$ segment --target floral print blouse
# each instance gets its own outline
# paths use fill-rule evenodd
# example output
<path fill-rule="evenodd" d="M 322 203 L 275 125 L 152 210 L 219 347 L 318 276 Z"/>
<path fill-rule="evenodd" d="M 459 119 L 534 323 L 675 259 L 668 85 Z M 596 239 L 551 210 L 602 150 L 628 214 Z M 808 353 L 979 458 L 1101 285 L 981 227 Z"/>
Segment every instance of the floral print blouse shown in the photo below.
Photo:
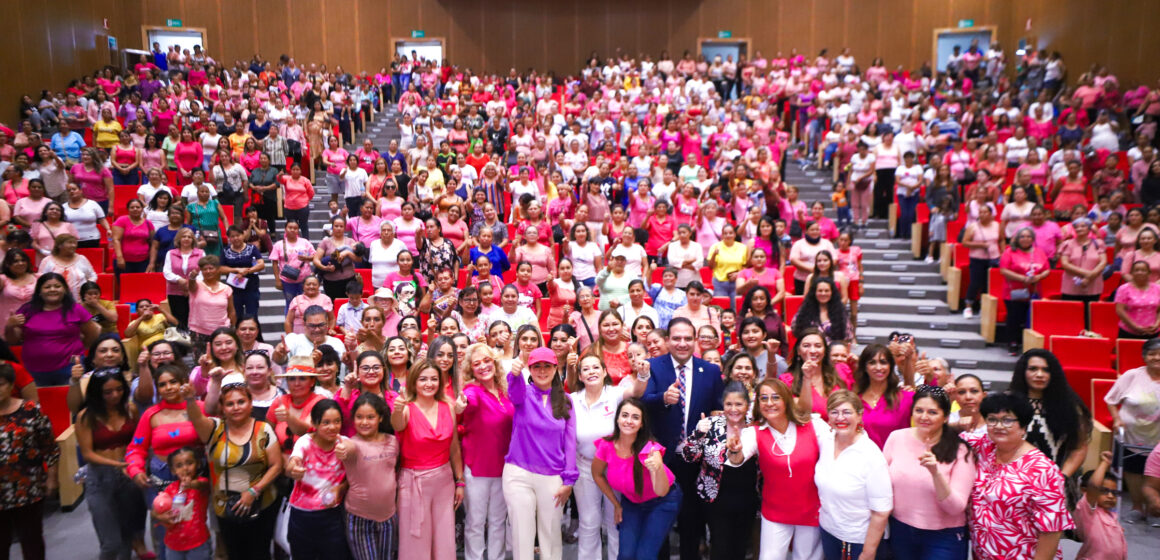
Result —
<path fill-rule="evenodd" d="M 706 433 L 695 431 L 677 446 L 677 452 L 684 461 L 694 464 L 699 464 L 701 468 L 696 483 L 698 495 L 707 502 L 714 502 L 722 492 L 722 479 L 725 469 L 728 468 L 730 478 L 736 477 L 740 480 L 752 480 L 754 485 L 745 489 L 746 494 L 751 494 L 755 503 L 760 495 L 760 489 L 757 482 L 756 461 L 748 461 L 739 468 L 725 466 L 727 455 L 727 428 L 724 416 L 713 416 L 710 428 Z"/>
<path fill-rule="evenodd" d="M 13 413 L 0 417 L 0 510 L 7 510 L 34 504 L 47 496 L 47 468 L 57 464 L 60 454 L 49 419 L 42 413 L 38 404 L 31 401 L 24 401 Z"/>

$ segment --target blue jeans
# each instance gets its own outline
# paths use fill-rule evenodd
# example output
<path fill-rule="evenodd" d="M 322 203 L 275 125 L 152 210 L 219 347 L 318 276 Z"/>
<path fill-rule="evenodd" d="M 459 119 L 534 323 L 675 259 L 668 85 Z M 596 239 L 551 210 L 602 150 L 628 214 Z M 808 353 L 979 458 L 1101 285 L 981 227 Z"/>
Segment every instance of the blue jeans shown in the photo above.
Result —
<path fill-rule="evenodd" d="M 583 280 L 579 280 L 579 283 L 590 288 L 595 287 L 595 277 L 591 277 L 593 278 L 588 278 Z"/>
<path fill-rule="evenodd" d="M 185 551 L 177 551 L 165 546 L 165 555 L 168 560 L 211 560 L 213 557 L 213 549 L 208 539 L 207 541 L 198 546 L 193 549 Z"/>
<path fill-rule="evenodd" d="M 834 560 L 857 559 L 861 555 L 863 548 L 863 543 L 846 543 L 833 536 L 823 529 L 820 530 L 824 560 Z M 882 546 L 889 546 L 884 541 Z"/>
<path fill-rule="evenodd" d="M 839 228 L 843 227 L 852 223 L 852 214 L 849 206 L 836 208 L 837 220 L 837 224 Z"/>
<path fill-rule="evenodd" d="M 36 371 L 28 371 L 39 388 L 47 387 L 63 386 L 68 384 L 71 377 L 71 364 L 57 370 L 45 371 L 40 372 Z"/>
<path fill-rule="evenodd" d="M 918 529 L 891 517 L 889 521 L 890 531 L 889 543 L 897 560 L 966 560 L 969 540 L 966 526 L 937 530 Z"/>
<path fill-rule="evenodd" d="M 304 290 L 304 282 L 294 283 L 287 282 L 283 279 L 282 284 L 287 307 L 292 300 L 297 296 L 303 294 Z"/>
<path fill-rule="evenodd" d="M 119 467 L 90 463 L 87 467 L 87 473 L 85 485 L 86 499 L 94 528 L 98 538 L 101 558 L 114 558 L 129 560 L 133 551 L 132 546 L 134 539 L 143 536 L 145 530 L 146 510 L 144 498 L 141 490 L 122 471 Z"/>
<path fill-rule="evenodd" d="M 668 535 L 673 526 L 680 508 L 683 497 L 680 488 L 674 483 L 668 493 L 664 496 L 638 504 L 625 499 L 621 500 L 622 510 L 622 521 L 618 527 L 620 539 L 618 560 L 653 560 L 657 557 L 663 543 L 667 542 Z"/>
<path fill-rule="evenodd" d="M 164 460 L 151 455 L 148 460 L 147 474 L 149 475 L 150 485 L 145 491 L 146 507 L 150 507 L 156 497 L 169 483 L 177 480 L 176 476 L 169 471 L 168 463 Z M 151 517 L 150 522 L 150 528 L 154 549 L 159 560 L 168 560 L 164 544 L 164 538 L 166 531 L 165 527 Z"/>
<path fill-rule="evenodd" d="M 258 312 L 260 301 L 260 291 L 256 289 L 239 290 L 235 289 L 233 293 L 233 303 L 237 318 L 240 319 L 247 316 L 256 316 Z M 251 278 L 249 282 L 257 282 L 257 278 Z"/>
<path fill-rule="evenodd" d="M 918 194 L 910 196 L 898 195 L 898 205 L 897 236 L 903 239 L 910 239 L 911 235 L 911 225 L 916 221 L 916 209 L 920 198 Z"/>
<path fill-rule="evenodd" d="M 713 296 L 728 296 L 730 300 L 730 309 L 735 308 L 736 290 L 736 284 L 728 281 L 722 282 L 717 282 L 715 281 L 713 285 Z"/>

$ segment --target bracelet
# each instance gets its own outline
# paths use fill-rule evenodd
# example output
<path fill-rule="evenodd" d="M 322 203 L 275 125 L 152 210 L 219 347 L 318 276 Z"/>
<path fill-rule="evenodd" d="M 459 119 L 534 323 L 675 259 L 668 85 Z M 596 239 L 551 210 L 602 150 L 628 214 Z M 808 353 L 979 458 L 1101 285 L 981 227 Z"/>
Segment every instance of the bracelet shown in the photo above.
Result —
<path fill-rule="evenodd" d="M 254 487 L 250 487 L 247 491 L 251 493 L 253 497 L 258 498 L 260 493 Z"/>
<path fill-rule="evenodd" d="M 464 481 L 460 480 L 456 480 L 455 485 L 456 488 L 465 488 L 466 485 Z"/>

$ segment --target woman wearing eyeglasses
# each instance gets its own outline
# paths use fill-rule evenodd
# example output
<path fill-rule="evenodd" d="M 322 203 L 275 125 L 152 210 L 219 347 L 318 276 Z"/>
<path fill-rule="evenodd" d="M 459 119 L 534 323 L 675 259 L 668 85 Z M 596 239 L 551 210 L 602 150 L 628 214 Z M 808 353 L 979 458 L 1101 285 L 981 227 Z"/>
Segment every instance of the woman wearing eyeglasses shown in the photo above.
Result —
<path fill-rule="evenodd" d="M 278 509 L 275 482 L 282 470 L 282 450 L 271 425 L 255 417 L 249 382 L 238 380 L 221 385 L 219 395 L 207 395 L 206 405 L 221 410 L 221 418 L 207 416 L 196 399 L 191 386 L 182 386 L 181 395 L 185 400 L 185 409 L 200 441 L 205 443 L 211 475 L 213 512 L 216 516 L 221 538 L 229 557 L 265 560 L 270 558 L 270 550 Z M 216 368 L 209 375 L 218 380 L 222 372 Z M 250 358 L 257 362 L 257 358 L 265 358 L 264 354 L 253 354 Z"/>
<path fill-rule="evenodd" d="M 1034 414 L 1032 406 L 1024 396 L 1008 393 L 996 393 L 986 397 L 980 405 L 980 412 L 985 419 L 986 433 L 972 433 L 964 432 L 961 436 L 975 452 L 977 473 L 970 497 L 971 514 L 969 524 L 973 557 L 979 560 L 996 560 L 1008 558 L 1031 558 L 1042 560 L 1060 557 L 1057 551 L 1063 531 L 1074 528 L 1074 523 L 1068 510 L 1064 487 L 1064 478 L 1051 459 L 1025 439 Z"/>
<path fill-rule="evenodd" d="M 393 383 L 389 384 L 387 378 L 388 369 L 382 354 L 372 351 L 364 351 L 357 358 L 355 371 L 347 374 L 343 381 L 342 387 L 335 397 L 346 418 L 352 418 L 354 403 L 360 395 L 367 393 L 380 395 L 391 408 L 398 394 Z M 398 352 L 398 345 L 401 345 L 405 360 L 409 360 L 409 355 L 406 350 L 405 343 L 399 337 L 393 337 L 388 343 L 386 354 L 391 355 Z M 351 438 L 356 432 L 352 424 L 349 428 L 344 426 L 344 434 Z M 393 342 L 398 344 L 395 349 L 390 348 Z"/>

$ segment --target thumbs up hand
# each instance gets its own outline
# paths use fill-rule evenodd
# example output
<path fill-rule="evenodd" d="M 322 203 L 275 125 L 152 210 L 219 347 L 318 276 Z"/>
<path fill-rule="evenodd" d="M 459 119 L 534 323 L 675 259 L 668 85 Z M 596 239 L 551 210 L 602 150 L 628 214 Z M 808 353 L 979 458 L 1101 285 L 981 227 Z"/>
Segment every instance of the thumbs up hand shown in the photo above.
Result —
<path fill-rule="evenodd" d="M 706 417 L 704 413 L 701 413 L 700 418 L 697 424 L 695 429 L 698 434 L 706 434 L 711 427 L 712 423 L 712 419 Z"/>
<path fill-rule="evenodd" d="M 76 380 L 80 380 L 84 373 L 84 369 L 82 361 L 81 356 L 77 355 L 73 357 L 70 373 L 72 379 Z"/>

